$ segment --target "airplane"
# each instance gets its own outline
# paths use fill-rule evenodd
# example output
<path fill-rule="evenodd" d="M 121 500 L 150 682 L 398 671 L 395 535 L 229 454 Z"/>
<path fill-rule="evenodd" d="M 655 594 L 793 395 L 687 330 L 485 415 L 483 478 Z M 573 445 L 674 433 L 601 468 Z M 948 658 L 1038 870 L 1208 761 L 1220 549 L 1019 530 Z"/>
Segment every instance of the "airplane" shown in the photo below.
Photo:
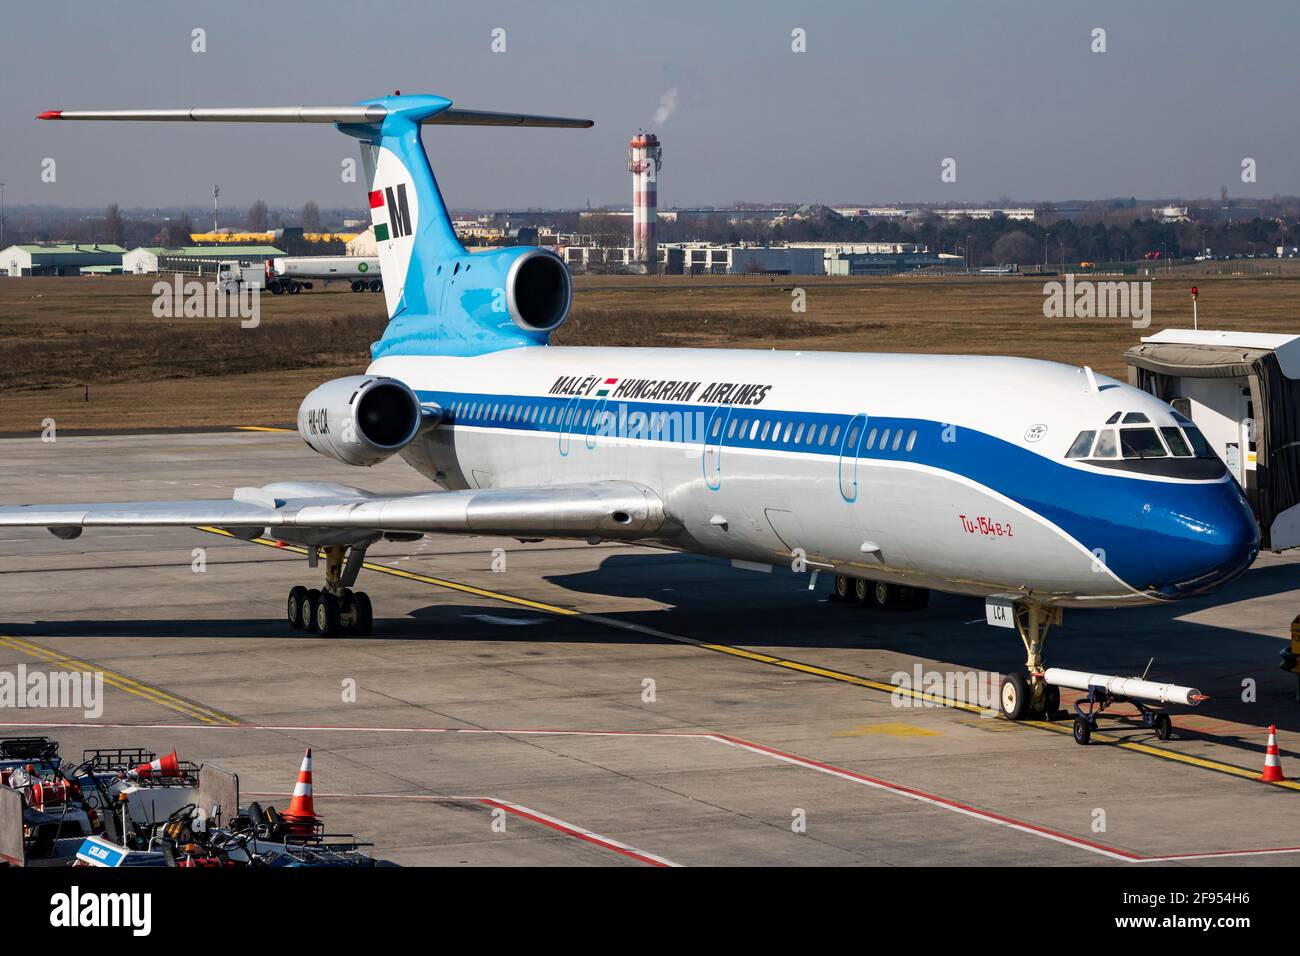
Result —
<path fill-rule="evenodd" d="M 1156 397 L 1086 368 L 1014 357 L 655 348 L 550 346 L 548 337 L 568 318 L 574 289 L 565 263 L 541 247 L 508 247 L 470 254 L 458 240 L 420 139 L 422 127 L 467 125 L 587 128 L 591 120 L 457 109 L 443 96 L 394 94 L 346 106 L 45 112 L 43 120 L 328 122 L 360 144 L 390 319 L 364 374 L 328 381 L 305 396 L 296 421 L 303 440 L 321 454 L 364 469 L 398 455 L 435 487 L 391 496 L 328 482 L 284 481 L 235 491 L 231 500 L 29 505 L 0 507 L 0 526 L 37 526 L 70 540 L 87 528 L 216 526 L 248 540 L 264 535 L 306 547 L 312 569 L 325 557 L 322 587 L 295 586 L 285 602 L 289 625 L 323 635 L 371 633 L 374 608 L 365 592 L 352 590 L 369 546 L 381 539 L 410 542 L 429 532 L 628 542 L 731 560 L 740 566 L 831 573 L 836 596 L 890 610 L 924 608 L 931 589 L 981 597 L 1010 617 L 1026 649 L 1025 672 L 1008 674 L 999 693 L 1002 712 L 1013 719 L 1047 715 L 1059 706 L 1059 692 L 1044 681 L 1044 642 L 1064 609 L 1146 605 L 1203 594 L 1242 574 L 1258 553 L 1259 531 L 1241 489 L 1194 425 Z"/>

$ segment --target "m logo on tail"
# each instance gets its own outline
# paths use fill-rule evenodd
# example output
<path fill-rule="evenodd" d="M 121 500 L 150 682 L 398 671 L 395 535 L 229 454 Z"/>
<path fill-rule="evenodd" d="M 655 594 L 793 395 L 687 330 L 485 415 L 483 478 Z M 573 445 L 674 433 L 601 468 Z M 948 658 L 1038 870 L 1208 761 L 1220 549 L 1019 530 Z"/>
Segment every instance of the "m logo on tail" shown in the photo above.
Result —
<path fill-rule="evenodd" d="M 387 187 L 370 192 L 369 196 L 376 241 L 385 241 L 410 235 L 412 230 L 405 183 L 400 183 L 395 187 Z"/>

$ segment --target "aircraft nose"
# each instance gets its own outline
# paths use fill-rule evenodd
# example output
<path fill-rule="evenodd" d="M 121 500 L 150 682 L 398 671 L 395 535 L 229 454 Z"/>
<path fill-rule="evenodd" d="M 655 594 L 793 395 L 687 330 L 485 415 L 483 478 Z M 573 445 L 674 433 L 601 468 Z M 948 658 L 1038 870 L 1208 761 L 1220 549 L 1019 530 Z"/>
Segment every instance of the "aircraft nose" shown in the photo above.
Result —
<path fill-rule="evenodd" d="M 1146 518 L 1148 553 L 1153 559 L 1153 590 L 1165 598 L 1184 597 L 1209 591 L 1231 580 L 1246 570 L 1258 555 L 1260 539 L 1259 529 L 1249 505 L 1237 484 L 1229 481 L 1207 486 L 1191 500 L 1172 507 L 1151 503 Z"/>

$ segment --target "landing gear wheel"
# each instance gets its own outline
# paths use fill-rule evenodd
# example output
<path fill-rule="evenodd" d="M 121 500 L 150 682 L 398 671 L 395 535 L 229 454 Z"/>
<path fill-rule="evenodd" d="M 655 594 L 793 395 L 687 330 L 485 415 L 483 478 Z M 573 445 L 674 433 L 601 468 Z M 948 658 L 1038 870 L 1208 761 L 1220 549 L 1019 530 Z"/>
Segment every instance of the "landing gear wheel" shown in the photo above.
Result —
<path fill-rule="evenodd" d="M 903 608 L 901 589 L 898 585 L 886 582 L 875 582 L 872 595 L 872 601 L 875 607 L 883 611 L 896 611 Z"/>
<path fill-rule="evenodd" d="M 874 606 L 873 595 L 873 587 L 872 583 L 864 579 L 858 578 L 853 580 L 853 598 L 859 604 L 865 607 L 869 607 Z"/>
<path fill-rule="evenodd" d="M 1088 721 L 1076 716 L 1073 727 L 1073 737 L 1075 742 L 1081 745 L 1086 745 L 1090 742 L 1091 728 Z"/>
<path fill-rule="evenodd" d="M 372 633 L 373 619 L 373 612 L 371 600 L 366 592 L 356 592 L 353 596 L 353 600 L 355 615 L 350 629 L 352 633 L 358 636 L 368 636 Z"/>
<path fill-rule="evenodd" d="M 324 637 L 333 636 L 340 632 L 340 608 L 338 599 L 332 594 L 328 592 L 322 592 L 316 607 L 315 621 L 317 634 Z"/>
<path fill-rule="evenodd" d="M 1023 674 L 1016 673 L 1008 676 L 1003 682 L 1000 693 L 1001 710 L 1005 717 L 1014 721 L 1025 719 L 1030 714 L 1030 690 L 1028 681 Z"/>
<path fill-rule="evenodd" d="M 852 581 L 848 576 L 836 574 L 834 581 L 833 597 L 838 600 L 845 601 L 849 600 L 852 595 Z"/>
<path fill-rule="evenodd" d="M 294 630 L 303 630 L 302 605 L 307 596 L 307 589 L 302 586 L 294 586 L 289 593 L 286 607 L 288 622 Z"/>
<path fill-rule="evenodd" d="M 1162 741 L 1169 740 L 1172 734 L 1172 727 L 1170 719 L 1168 715 L 1164 713 L 1160 713 L 1155 716 L 1154 723 L 1155 732 L 1158 738 Z"/>
<path fill-rule="evenodd" d="M 319 600 L 321 592 L 316 589 L 309 589 L 300 604 L 300 615 L 301 629 L 308 631 L 314 630 L 315 626 L 316 606 Z"/>

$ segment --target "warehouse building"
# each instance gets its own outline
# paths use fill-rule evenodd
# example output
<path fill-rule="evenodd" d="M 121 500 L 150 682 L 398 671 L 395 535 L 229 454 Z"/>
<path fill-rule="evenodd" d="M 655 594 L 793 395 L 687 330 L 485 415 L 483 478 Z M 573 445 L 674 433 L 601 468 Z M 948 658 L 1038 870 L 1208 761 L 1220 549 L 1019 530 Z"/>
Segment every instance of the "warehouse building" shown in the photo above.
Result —
<path fill-rule="evenodd" d="M 963 267 L 965 259 L 961 256 L 924 251 L 920 252 L 886 253 L 838 253 L 830 255 L 826 261 L 826 274 L 839 276 L 882 275 L 903 273 L 936 267 Z"/>
<path fill-rule="evenodd" d="M 125 250 L 121 246 L 109 244 L 50 243 L 12 245 L 0 251 L 0 271 L 11 277 L 78 275 L 86 267 L 120 267 Z"/>
<path fill-rule="evenodd" d="M 166 271 L 204 274 L 214 272 L 220 262 L 234 260 L 246 265 L 258 264 L 268 258 L 285 255 L 284 251 L 272 245 L 232 245 L 228 246 L 194 246 L 175 248 L 153 247 L 139 247 L 120 256 L 122 271 L 128 274 L 145 275 Z"/>

